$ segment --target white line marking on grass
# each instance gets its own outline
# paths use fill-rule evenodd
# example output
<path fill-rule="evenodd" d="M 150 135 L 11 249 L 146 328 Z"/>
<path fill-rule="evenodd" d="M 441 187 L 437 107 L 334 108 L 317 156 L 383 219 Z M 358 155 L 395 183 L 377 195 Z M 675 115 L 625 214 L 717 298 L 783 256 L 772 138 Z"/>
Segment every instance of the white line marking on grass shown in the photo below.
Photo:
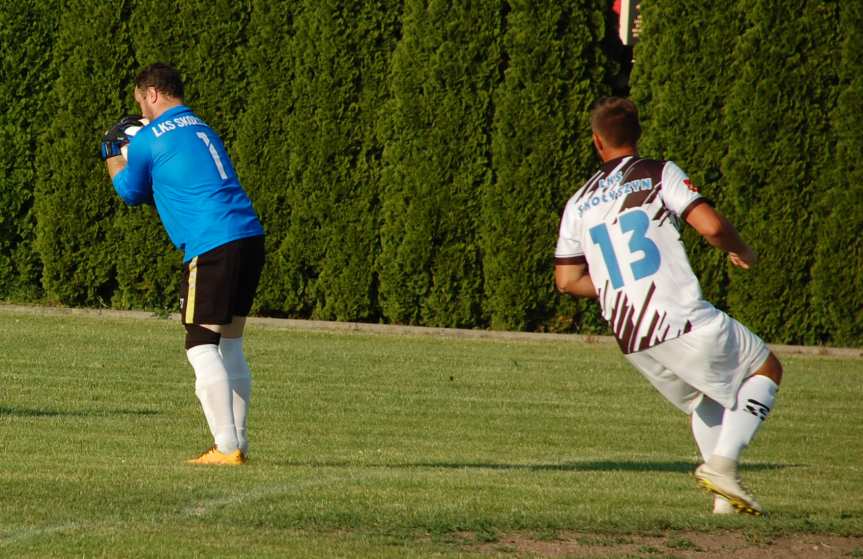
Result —
<path fill-rule="evenodd" d="M 334 476 L 320 479 L 302 481 L 292 484 L 269 485 L 256 488 L 246 493 L 203 500 L 182 510 L 180 514 L 187 516 L 202 517 L 221 507 L 256 501 L 276 496 L 283 496 L 298 493 L 303 490 L 312 487 L 326 485 L 342 481 L 364 481 L 372 478 L 373 476 L 358 477 L 354 476 Z"/>
<path fill-rule="evenodd" d="M 346 476 L 342 475 L 303 481 L 292 484 L 269 485 L 256 488 L 247 493 L 203 500 L 178 512 L 158 516 L 165 521 L 182 516 L 200 518 L 222 507 L 260 500 L 276 496 L 295 494 L 307 488 L 326 485 L 342 481 L 367 481 L 376 476 Z M 114 523 L 109 521 L 97 523 L 68 523 L 51 526 L 22 528 L 4 532 L 0 530 L 0 548 L 6 545 L 24 542 L 66 531 L 111 527 Z"/>
<path fill-rule="evenodd" d="M 81 523 L 68 523 L 66 524 L 34 528 L 23 528 L 6 532 L 0 532 L 0 546 L 8 544 L 21 542 L 47 535 L 52 535 L 54 533 L 80 529 L 84 527 Z"/>

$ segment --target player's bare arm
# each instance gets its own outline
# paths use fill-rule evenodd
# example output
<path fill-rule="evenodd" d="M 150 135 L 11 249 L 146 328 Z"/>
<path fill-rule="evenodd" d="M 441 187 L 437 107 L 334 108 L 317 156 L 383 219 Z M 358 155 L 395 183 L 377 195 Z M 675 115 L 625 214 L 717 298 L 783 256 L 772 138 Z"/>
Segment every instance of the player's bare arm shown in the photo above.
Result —
<path fill-rule="evenodd" d="M 702 203 L 691 210 L 686 217 L 686 221 L 713 246 L 725 251 L 729 254 L 729 258 L 733 265 L 743 269 L 748 269 L 757 262 L 757 254 L 742 240 L 734 226 L 723 216 L 708 204 Z"/>
<path fill-rule="evenodd" d="M 596 290 L 593 284 L 586 264 L 566 264 L 555 266 L 555 280 L 556 286 L 559 292 L 577 296 L 596 299 L 597 295 Z"/>

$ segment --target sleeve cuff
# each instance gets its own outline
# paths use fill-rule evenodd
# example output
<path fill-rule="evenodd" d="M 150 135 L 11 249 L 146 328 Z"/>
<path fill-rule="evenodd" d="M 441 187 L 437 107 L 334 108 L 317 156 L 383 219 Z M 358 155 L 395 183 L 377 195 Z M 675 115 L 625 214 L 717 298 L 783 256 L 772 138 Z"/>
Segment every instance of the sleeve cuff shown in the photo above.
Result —
<path fill-rule="evenodd" d="M 583 265 L 587 263 L 586 259 L 584 255 L 577 255 L 579 256 L 555 257 L 555 265 Z"/>
<path fill-rule="evenodd" d="M 704 197 L 699 197 L 688 205 L 685 209 L 681 214 L 681 219 L 685 222 L 689 213 L 698 206 L 702 204 L 702 203 L 706 203 L 712 207 L 716 207 L 714 203 L 711 199 Z"/>

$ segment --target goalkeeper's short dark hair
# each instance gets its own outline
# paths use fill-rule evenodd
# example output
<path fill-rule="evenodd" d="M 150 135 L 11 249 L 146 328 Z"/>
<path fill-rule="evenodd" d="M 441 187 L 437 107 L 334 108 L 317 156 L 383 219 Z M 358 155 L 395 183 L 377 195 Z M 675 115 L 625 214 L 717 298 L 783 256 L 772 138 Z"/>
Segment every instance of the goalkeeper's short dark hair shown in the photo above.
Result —
<path fill-rule="evenodd" d="M 619 97 L 603 97 L 594 104 L 590 116 L 590 123 L 593 130 L 612 147 L 617 148 L 625 146 L 636 146 L 641 135 L 641 129 L 637 107 L 631 100 Z"/>
<path fill-rule="evenodd" d="M 135 78 L 135 87 L 143 90 L 152 87 L 161 92 L 177 99 L 183 99 L 184 93 L 184 87 L 182 79 L 179 72 L 169 64 L 158 62 L 148 66 L 141 70 Z"/>

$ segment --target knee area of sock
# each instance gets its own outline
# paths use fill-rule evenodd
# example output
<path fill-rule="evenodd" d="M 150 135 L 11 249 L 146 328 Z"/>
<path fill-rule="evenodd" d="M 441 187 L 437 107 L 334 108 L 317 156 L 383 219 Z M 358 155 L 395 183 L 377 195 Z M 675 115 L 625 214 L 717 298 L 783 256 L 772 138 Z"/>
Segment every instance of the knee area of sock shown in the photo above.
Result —
<path fill-rule="evenodd" d="M 243 344 L 243 337 L 233 338 L 229 338 L 221 337 L 219 344 L 219 350 L 225 359 L 233 359 L 240 360 L 244 359 Z"/>
<path fill-rule="evenodd" d="M 187 360 L 195 371 L 197 377 L 205 371 L 213 368 L 214 363 L 221 360 L 218 350 L 218 346 L 211 344 L 200 344 L 187 349 L 186 352 Z"/>
<path fill-rule="evenodd" d="M 725 408 L 719 403 L 705 395 L 703 395 L 701 400 L 697 406 L 693 409 L 692 416 L 693 421 L 700 421 L 709 427 L 712 427 L 721 424 L 724 414 Z"/>
<path fill-rule="evenodd" d="M 217 332 L 208 329 L 202 326 L 193 324 L 184 325 L 186 330 L 185 345 L 187 352 L 195 347 L 205 345 L 214 345 L 218 348 L 220 344 L 221 335 Z"/>

